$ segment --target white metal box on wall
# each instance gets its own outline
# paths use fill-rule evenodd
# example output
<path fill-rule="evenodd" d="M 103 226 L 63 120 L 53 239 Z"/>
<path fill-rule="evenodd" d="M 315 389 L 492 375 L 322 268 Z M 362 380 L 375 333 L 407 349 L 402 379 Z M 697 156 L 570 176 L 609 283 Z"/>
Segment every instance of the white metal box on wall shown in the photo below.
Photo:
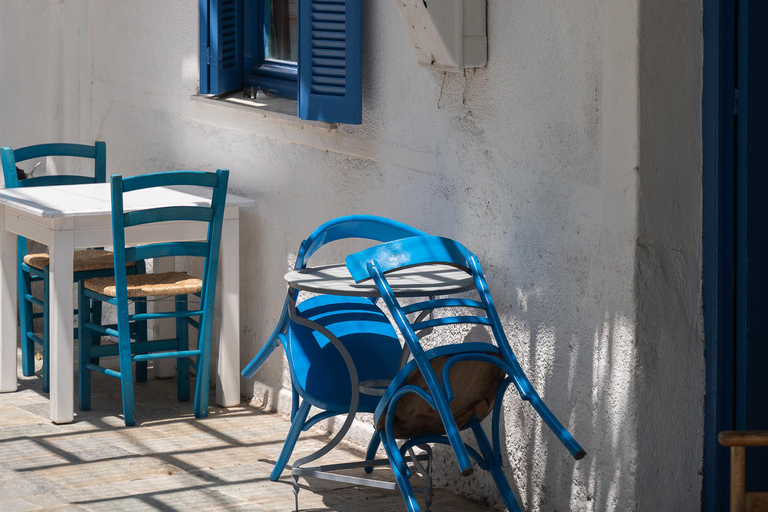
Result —
<path fill-rule="evenodd" d="M 419 64 L 448 71 L 459 71 L 465 68 L 486 66 L 487 59 L 486 0 L 395 0 L 402 18 L 406 25 L 406 29 L 416 51 Z"/>

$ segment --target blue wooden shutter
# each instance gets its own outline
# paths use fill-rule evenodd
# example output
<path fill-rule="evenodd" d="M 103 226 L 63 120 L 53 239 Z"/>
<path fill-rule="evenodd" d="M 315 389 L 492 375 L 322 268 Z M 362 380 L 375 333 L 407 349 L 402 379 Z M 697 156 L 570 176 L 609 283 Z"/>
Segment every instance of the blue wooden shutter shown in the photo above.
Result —
<path fill-rule="evenodd" d="M 243 0 L 200 0 L 200 94 L 220 94 L 243 88 Z"/>
<path fill-rule="evenodd" d="M 337 123 L 362 124 L 362 0 L 299 0 L 299 72 L 298 116 L 303 119 Z"/>

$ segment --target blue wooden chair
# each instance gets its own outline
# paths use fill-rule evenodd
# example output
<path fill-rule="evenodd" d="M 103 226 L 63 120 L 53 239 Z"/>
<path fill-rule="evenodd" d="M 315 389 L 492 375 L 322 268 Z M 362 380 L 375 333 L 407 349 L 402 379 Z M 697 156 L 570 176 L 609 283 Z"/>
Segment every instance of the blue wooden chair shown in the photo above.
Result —
<path fill-rule="evenodd" d="M 299 291 L 289 289 L 278 324 L 260 353 L 247 365 L 241 375 L 251 378 L 280 344 L 285 348 L 292 380 L 293 394 L 290 430 L 270 477 L 274 481 L 280 477 L 301 433 L 320 421 L 336 415 L 347 414 L 351 406 L 358 412 L 374 412 L 379 396 L 359 395 L 351 386 L 349 360 L 356 372 L 355 379 L 359 382 L 392 379 L 400 367 L 401 346 L 396 333 L 389 320 L 371 299 L 333 295 L 320 295 L 298 302 Z M 323 246 L 338 240 L 356 238 L 383 242 L 408 237 L 427 235 L 421 231 L 390 219 L 365 215 L 355 215 L 334 219 L 323 224 L 301 243 L 294 270 L 306 269 L 312 255 Z M 324 455 L 340 441 L 349 425 L 345 424 L 334 439 L 323 450 Z M 311 405 L 322 411 L 307 420 Z M 294 314 L 289 316 L 289 310 L 294 307 Z"/>
<path fill-rule="evenodd" d="M 6 188 L 104 183 L 106 178 L 106 144 L 98 140 L 93 146 L 87 145 L 59 143 L 34 145 L 13 150 L 9 147 L 0 148 L 0 155 Z M 49 330 L 50 326 L 48 301 L 49 291 L 49 255 L 45 253 L 28 254 L 27 238 L 18 237 L 18 285 L 23 374 L 30 377 L 35 371 L 35 343 L 41 346 L 43 355 L 42 388 L 44 392 L 49 392 Z M 86 158 L 94 161 L 94 176 L 56 175 L 27 177 L 17 169 L 16 164 L 24 161 L 56 156 Z M 85 279 L 113 275 L 113 260 L 112 253 L 101 249 L 76 251 L 74 257 L 74 281 L 79 282 Z M 42 298 L 38 299 L 32 293 L 32 282 L 41 281 L 43 286 Z M 130 263 L 129 273 L 144 272 L 144 262 Z M 34 332 L 34 319 L 42 317 L 43 332 L 41 337 Z M 101 319 L 101 304 L 96 304 L 90 312 L 93 317 Z M 139 380 L 146 380 L 146 363 L 137 370 Z M 34 313 L 33 304 L 41 308 L 42 313 Z M 146 336 L 146 325 L 143 325 L 143 336 Z"/>
<path fill-rule="evenodd" d="M 505 335 L 477 257 L 460 244 L 450 239 L 428 236 L 397 240 L 370 248 L 346 257 L 347 267 L 356 282 L 372 278 L 413 355 L 413 359 L 400 370 L 382 397 L 374 416 L 375 427 L 383 443 L 409 511 L 419 511 L 409 480 L 411 472 L 402 455 L 412 446 L 423 443 L 443 443 L 452 447 L 463 476 L 473 472 L 470 456 L 482 469 L 490 470 L 508 510 L 520 510 L 502 470 L 502 442 L 498 432 L 503 396 L 509 384 L 514 384 L 523 400 L 528 401 L 575 458 L 584 458 L 585 452 L 547 407 L 535 390 L 520 365 Z M 428 300 L 404 306 L 400 305 L 387 281 L 387 273 L 402 268 L 428 264 L 446 264 L 462 269 L 472 276 L 480 301 L 454 297 Z M 425 351 L 419 342 L 419 331 L 457 324 L 475 324 L 489 328 L 496 343 L 468 342 L 446 345 Z M 462 442 L 460 431 L 471 428 L 479 448 L 479 452 Z M 479 424 L 488 414 L 492 415 L 492 445 Z M 411 321 L 408 315 L 427 310 L 434 311 L 433 319 Z M 398 448 L 397 439 L 406 440 Z M 474 310 L 477 314 L 467 314 L 466 310 Z"/>
<path fill-rule="evenodd" d="M 229 171 L 220 170 L 215 173 L 188 171 L 165 172 L 126 178 L 116 174 L 111 177 L 114 260 L 116 271 L 114 277 L 91 278 L 79 284 L 79 310 L 83 312 L 88 301 L 105 302 L 117 307 L 117 325 L 105 326 L 92 321 L 84 313 L 79 319 L 80 338 L 79 363 L 79 405 L 81 410 L 91 410 L 91 372 L 96 371 L 121 380 L 124 419 L 127 426 L 135 425 L 132 363 L 168 358 L 177 358 L 177 396 L 180 401 L 189 400 L 189 358 L 195 358 L 196 378 L 194 413 L 197 418 L 207 418 L 211 342 L 218 260 Z M 162 186 L 196 186 L 212 190 L 211 206 L 180 206 L 145 209 L 124 213 L 123 193 Z M 187 220 L 207 224 L 207 240 L 199 242 L 164 242 L 126 247 L 126 228 L 159 222 Z M 203 258 L 203 278 L 195 278 L 184 272 L 130 275 L 124 270 L 127 262 L 153 258 L 176 256 Z M 176 321 L 176 337 L 172 339 L 146 341 L 141 339 L 131 340 L 131 323 L 173 317 Z M 156 299 L 175 296 L 175 311 L 151 313 L 137 311 L 132 316 L 129 312 L 129 302 L 140 304 L 151 298 Z M 94 359 L 119 356 L 119 371 L 100 366 Z M 111 335 L 118 339 L 117 344 L 92 345 L 90 341 L 95 335 Z M 198 329 L 197 348 L 189 349 L 188 325 Z M 199 307 L 189 308 L 188 294 L 199 298 Z"/>

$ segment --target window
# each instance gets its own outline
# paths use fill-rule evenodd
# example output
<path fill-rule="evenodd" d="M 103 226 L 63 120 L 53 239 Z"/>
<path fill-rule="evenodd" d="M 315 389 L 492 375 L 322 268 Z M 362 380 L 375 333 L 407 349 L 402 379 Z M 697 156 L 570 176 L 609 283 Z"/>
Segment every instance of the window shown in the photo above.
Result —
<path fill-rule="evenodd" d="M 362 120 L 362 11 L 361 0 L 200 0 L 200 94 L 223 94 L 255 86 L 282 97 L 297 99 L 298 116 L 303 119 L 337 123 L 360 124 Z"/>

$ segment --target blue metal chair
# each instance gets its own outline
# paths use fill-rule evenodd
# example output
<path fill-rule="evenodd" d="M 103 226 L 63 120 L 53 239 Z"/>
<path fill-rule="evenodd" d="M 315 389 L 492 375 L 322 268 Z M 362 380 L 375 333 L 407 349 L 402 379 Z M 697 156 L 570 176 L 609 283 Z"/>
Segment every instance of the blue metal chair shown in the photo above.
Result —
<path fill-rule="evenodd" d="M 168 358 L 177 358 L 177 396 L 180 401 L 189 400 L 189 358 L 196 358 L 196 384 L 193 412 L 197 418 L 207 418 L 211 341 L 218 260 L 228 178 L 228 171 L 220 170 L 215 173 L 188 171 L 165 172 L 126 178 L 116 174 L 111 177 L 112 197 L 112 214 L 115 276 L 84 280 L 79 286 L 79 310 L 83 312 L 88 301 L 106 302 L 117 307 L 117 325 L 104 326 L 91 320 L 83 314 L 79 319 L 80 338 L 79 363 L 79 405 L 81 410 L 91 410 L 91 372 L 96 371 L 121 380 L 124 419 L 127 426 L 135 425 L 132 363 Z M 123 193 L 163 186 L 195 186 L 212 190 L 211 206 L 182 206 L 153 208 L 124 212 Z M 126 247 L 125 228 L 166 221 L 193 221 L 207 224 L 207 240 L 198 242 L 165 242 Z M 177 256 L 203 258 L 203 278 L 195 278 L 183 272 L 174 272 L 128 276 L 125 270 L 127 262 L 152 258 Z M 176 321 L 176 338 L 148 341 L 141 340 L 131 341 L 131 323 L 173 317 Z M 148 314 L 144 312 L 129 313 L 129 302 L 144 303 L 151 298 L 175 297 L 175 311 Z M 119 371 L 100 366 L 94 359 L 119 356 Z M 91 340 L 95 335 L 110 335 L 118 338 L 117 344 L 92 345 Z M 189 349 L 188 330 L 189 324 L 198 330 L 197 348 Z M 199 307 L 189 309 L 188 295 L 199 297 Z"/>
<path fill-rule="evenodd" d="M 519 363 L 505 335 L 477 257 L 456 241 L 444 238 L 428 236 L 392 241 L 351 255 L 346 258 L 347 267 L 356 282 L 372 278 L 412 353 L 413 359 L 402 368 L 387 389 L 375 411 L 375 424 L 378 435 L 382 440 L 409 512 L 419 511 L 409 480 L 411 472 L 402 455 L 411 447 L 423 443 L 449 444 L 453 450 L 463 476 L 473 472 L 470 456 L 482 469 L 490 470 L 508 510 L 520 510 L 502 470 L 502 442 L 498 433 L 503 396 L 509 384 L 514 384 L 523 400 L 529 401 L 539 415 L 577 460 L 583 458 L 586 453 L 548 408 L 533 387 Z M 472 276 L 480 301 L 454 297 L 430 300 L 401 306 L 387 282 L 387 273 L 401 268 L 430 264 L 447 264 L 464 270 Z M 447 345 L 424 351 L 417 333 L 426 329 L 457 324 L 475 324 L 489 328 L 497 344 L 470 342 Z M 479 453 L 462 441 L 459 431 L 471 428 L 479 448 Z M 492 415 L 492 445 L 483 431 L 480 423 L 488 414 Z M 435 316 L 427 320 L 409 320 L 408 315 L 428 310 L 436 312 Z M 478 313 L 467 315 L 465 310 L 473 310 Z M 406 439 L 398 448 L 397 439 Z"/>
<path fill-rule="evenodd" d="M 89 145 L 58 143 L 34 145 L 13 150 L 9 147 L 0 148 L 0 155 L 6 188 L 104 183 L 106 178 L 106 144 L 98 140 L 93 146 Z M 49 309 L 48 305 L 49 285 L 49 255 L 45 253 L 28 254 L 27 238 L 18 237 L 18 285 L 23 374 L 30 377 L 35 371 L 35 343 L 41 346 L 43 355 L 42 388 L 44 392 L 49 392 Z M 56 175 L 28 177 L 15 166 L 18 162 L 56 156 L 86 158 L 94 161 L 94 176 Z M 99 249 L 76 252 L 74 256 L 74 282 L 96 277 L 113 275 L 113 253 Z M 32 282 L 42 281 L 43 291 L 41 300 L 32 295 Z M 41 337 L 34 332 L 34 319 L 42 317 L 43 331 Z M 144 272 L 144 261 L 130 264 L 130 273 Z M 90 312 L 93 317 L 101 319 L 101 306 L 99 302 Z M 137 372 L 139 380 L 146 380 L 146 363 Z M 33 304 L 41 308 L 42 313 L 34 313 Z M 142 329 L 146 337 L 146 324 Z"/>
<path fill-rule="evenodd" d="M 241 371 L 244 377 L 251 378 L 280 344 L 285 348 L 293 385 L 291 427 L 280 455 L 270 476 L 273 481 L 279 478 L 286 465 L 300 434 L 321 420 L 352 411 L 373 413 L 378 402 L 379 396 L 359 395 L 352 382 L 391 380 L 400 368 L 401 344 L 390 321 L 371 299 L 333 295 L 320 295 L 298 302 L 299 291 L 289 288 L 278 324 L 267 342 L 256 357 Z M 301 244 L 294 269 L 298 270 L 306 268 L 312 255 L 323 246 L 338 240 L 356 238 L 383 242 L 409 237 L 427 235 L 421 231 L 401 223 L 384 218 L 365 215 L 355 215 L 335 219 L 322 224 Z M 350 425 L 354 415 L 349 415 L 347 421 L 334 438 L 319 453 L 296 462 L 294 468 L 319 457 L 331 450 L 343 437 Z M 308 420 L 311 405 L 323 410 Z"/>

